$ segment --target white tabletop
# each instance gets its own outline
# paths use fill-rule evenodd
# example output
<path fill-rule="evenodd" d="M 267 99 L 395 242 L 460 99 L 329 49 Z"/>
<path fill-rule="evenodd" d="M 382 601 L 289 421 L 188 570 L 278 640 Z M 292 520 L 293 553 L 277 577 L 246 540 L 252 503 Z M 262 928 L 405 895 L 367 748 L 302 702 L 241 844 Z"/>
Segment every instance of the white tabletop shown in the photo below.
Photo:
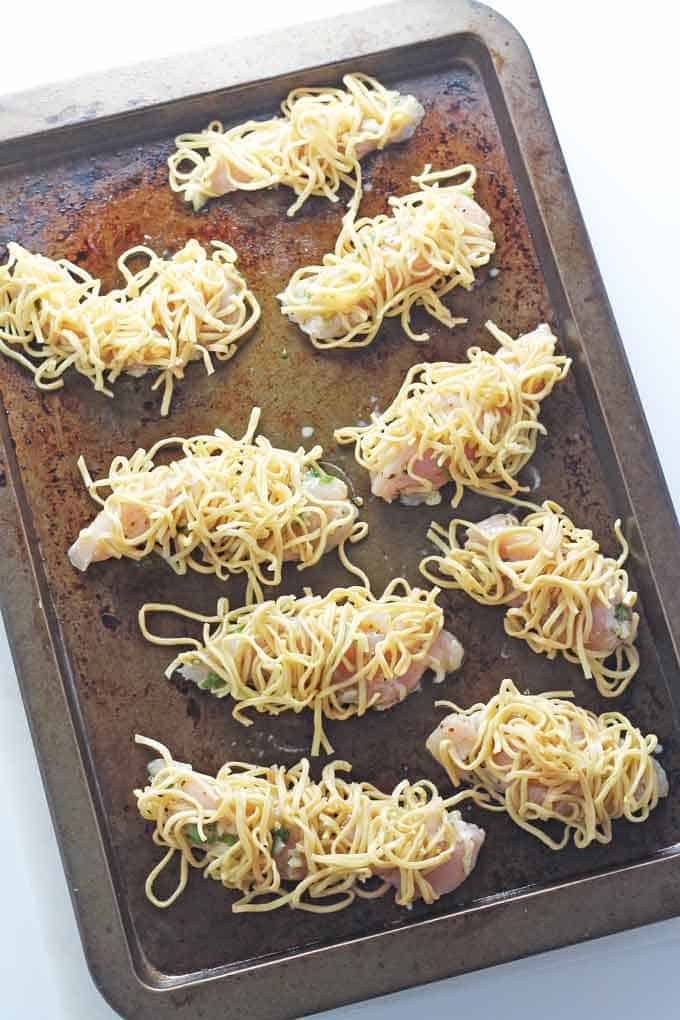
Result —
<path fill-rule="evenodd" d="M 679 236 L 676 35 L 680 22 L 674 6 L 659 0 L 634 5 L 612 0 L 572 0 L 566 5 L 526 0 L 495 0 L 494 5 L 520 29 L 534 57 L 677 511 L 680 507 L 680 452 L 678 447 L 680 352 L 673 245 Z M 5 799 L 3 834 L 5 857 L 0 935 L 0 971 L 6 978 L 0 998 L 0 1015 L 7 1020 L 106 1020 L 116 1016 L 96 991 L 86 967 L 3 628 L 0 621 L 0 765 Z M 325 1020 L 350 1018 L 412 1020 L 414 1012 L 428 1020 L 480 1020 L 491 1017 L 558 1020 L 575 1015 L 600 1018 L 674 1015 L 680 995 L 680 919 L 323 1014 Z M 241 6 L 231 3 L 188 5 L 169 0 L 160 5 L 120 0 L 102 16 L 93 2 L 12 4 L 3 17 L 2 91 L 13 91 L 117 65 L 222 43 L 241 36 L 370 5 L 368 0 L 297 0 L 293 5 L 255 0 Z"/>

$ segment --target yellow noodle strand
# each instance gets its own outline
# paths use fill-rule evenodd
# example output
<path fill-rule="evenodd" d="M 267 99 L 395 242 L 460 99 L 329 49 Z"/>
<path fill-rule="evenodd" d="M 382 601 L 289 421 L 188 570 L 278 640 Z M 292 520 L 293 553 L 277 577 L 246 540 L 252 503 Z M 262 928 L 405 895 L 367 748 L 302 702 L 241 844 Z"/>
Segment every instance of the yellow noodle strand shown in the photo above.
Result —
<path fill-rule="evenodd" d="M 171 605 L 152 603 L 142 606 L 138 621 L 144 637 L 156 645 L 189 647 L 174 658 L 164 673 L 169 679 L 176 670 L 218 698 L 229 696 L 236 702 L 232 716 L 244 725 L 252 724 L 244 710 L 276 715 L 289 710 L 298 713 L 309 708 L 315 713 L 312 755 L 333 750 L 323 730 L 323 718 L 341 720 L 363 715 L 370 707 L 388 707 L 406 697 L 410 690 L 399 679 L 420 666 L 435 670 L 435 682 L 443 681 L 446 667 L 429 653 L 443 629 L 443 612 L 436 602 L 438 589 L 426 593 L 400 578 L 393 580 L 378 599 L 365 587 L 336 588 L 323 597 L 309 593 L 299 599 L 288 595 L 250 607 L 230 609 L 227 599 L 220 599 L 215 616 L 202 616 Z M 157 637 L 148 629 L 147 615 L 160 612 L 174 614 L 203 623 L 202 639 Z"/>
<path fill-rule="evenodd" d="M 237 440 L 222 431 L 187 439 L 173 437 L 160 441 L 148 451 L 139 448 L 131 457 L 115 456 L 105 478 L 92 480 L 83 457 L 78 464 L 90 496 L 104 508 L 94 524 L 83 530 L 69 553 L 76 566 L 78 545 L 93 541 L 100 520 L 105 522 L 106 534 L 97 539 L 98 558 L 127 557 L 138 561 L 156 551 L 179 576 L 191 570 L 225 579 L 237 573 L 248 576 L 247 602 L 263 600 L 263 588 L 280 585 L 284 561 L 296 561 L 299 570 L 316 564 L 328 550 L 338 544 L 344 556 L 344 543 L 357 541 L 366 535 L 367 524 L 357 521 L 358 509 L 349 499 L 343 482 L 324 473 L 317 463 L 323 452 L 320 446 L 292 451 L 275 448 L 264 436 L 254 437 L 261 409 L 254 408 L 245 435 Z M 182 456 L 168 463 L 155 464 L 158 455 L 179 446 Z M 359 568 L 353 567 L 367 585 L 368 581 Z M 105 499 L 99 491 L 109 490 Z"/>

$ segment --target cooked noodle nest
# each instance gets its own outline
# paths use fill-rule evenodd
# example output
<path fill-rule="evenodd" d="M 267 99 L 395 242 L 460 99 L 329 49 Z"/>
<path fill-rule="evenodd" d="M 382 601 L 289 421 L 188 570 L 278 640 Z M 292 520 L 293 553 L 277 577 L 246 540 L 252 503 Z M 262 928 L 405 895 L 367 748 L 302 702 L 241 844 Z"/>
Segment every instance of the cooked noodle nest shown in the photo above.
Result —
<path fill-rule="evenodd" d="M 101 295 L 101 281 L 66 259 L 53 260 L 30 252 L 13 242 L 8 245 L 9 260 L 0 270 L 0 351 L 29 370 L 40 390 L 53 390 L 63 386 L 63 375 L 70 367 L 88 378 L 97 391 L 113 397 L 113 384 L 123 372 L 137 377 L 151 371 L 159 373 L 152 389 L 163 387 L 161 414 L 168 415 L 175 381 L 183 378 L 187 363 L 201 359 L 208 374 L 214 373 L 213 357 L 222 362 L 235 355 L 238 341 L 253 329 L 260 316 L 260 305 L 235 265 L 238 256 L 230 246 L 215 240 L 210 254 L 193 238 L 170 259 L 162 259 L 146 246 L 133 247 L 120 256 L 117 264 L 126 286 Z M 139 262 L 147 262 L 136 273 L 130 266 Z"/>
<path fill-rule="evenodd" d="M 459 844 L 460 814 L 452 809 L 467 793 L 443 800 L 432 783 L 403 781 L 388 795 L 365 782 L 350 782 L 342 777 L 352 766 L 340 760 L 324 766 L 320 783 L 312 780 L 306 758 L 288 770 L 281 766 L 261 767 L 238 762 L 225 764 L 214 777 L 196 772 L 188 765 L 174 761 L 164 744 L 139 735 L 134 740 L 160 754 L 150 785 L 134 791 L 142 818 L 155 823 L 154 842 L 168 851 L 148 875 L 145 894 L 156 907 L 170 907 L 186 887 L 190 867 L 202 870 L 204 874 L 243 894 L 232 906 L 232 912 L 262 912 L 285 906 L 317 913 L 328 913 L 343 909 L 357 898 L 374 898 L 386 892 L 389 882 L 378 879 L 373 888 L 362 885 L 381 871 L 398 870 L 397 903 L 407 907 L 417 896 L 431 904 L 438 896 L 423 873 L 448 860 Z M 162 900 L 153 890 L 157 879 L 178 852 L 180 856 L 180 876 L 175 890 Z M 288 863 L 293 888 L 283 886 L 276 840 L 298 843 Z"/>
<path fill-rule="evenodd" d="M 228 599 L 220 599 L 214 617 L 191 612 L 172 605 L 149 603 L 141 608 L 138 620 L 144 637 L 156 645 L 189 646 L 190 650 L 179 653 L 166 669 L 167 678 L 177 671 L 217 697 L 231 696 L 236 703 L 232 714 L 241 724 L 250 725 L 246 710 L 275 715 L 288 710 L 298 713 L 308 708 L 315 714 L 311 755 L 334 750 L 323 728 L 323 719 L 340 720 L 363 715 L 370 707 L 386 708 L 404 699 L 427 668 L 435 670 L 434 683 L 442 681 L 448 668 L 445 655 L 429 655 L 444 626 L 443 610 L 437 605 L 438 588 L 429 591 L 413 588 L 402 577 L 392 581 L 380 597 L 375 597 L 365 585 L 334 589 L 322 598 L 306 589 L 303 598 L 287 595 L 249 607 L 230 609 Z M 152 613 L 171 613 L 203 624 L 202 639 L 161 637 L 150 632 L 146 618 Z"/>
<path fill-rule="evenodd" d="M 487 263 L 496 247 L 487 214 L 472 200 L 477 173 L 473 165 L 466 164 L 444 171 L 433 172 L 428 164 L 420 175 L 411 178 L 420 190 L 404 196 L 389 198 L 390 213 L 357 220 L 346 215 L 333 252 L 324 255 L 322 265 L 301 267 L 291 278 L 280 298 L 283 313 L 300 325 L 316 348 L 362 347 L 372 343 L 385 317 L 399 316 L 404 333 L 415 342 L 429 341 L 429 333 L 415 333 L 411 324 L 413 306 L 421 304 L 430 315 L 450 329 L 468 320 L 454 317 L 440 299 L 456 287 L 472 288 L 475 269 Z"/>
<path fill-rule="evenodd" d="M 546 501 L 519 523 L 514 519 L 488 539 L 481 535 L 477 523 L 454 518 L 447 529 L 433 521 L 427 536 L 442 554 L 425 557 L 420 564 L 421 574 L 442 588 L 461 590 L 482 605 L 508 605 L 503 622 L 507 635 L 526 641 L 532 650 L 553 659 L 559 652 L 567 661 L 579 664 L 586 679 L 593 679 L 601 696 L 616 697 L 624 691 L 639 668 L 639 655 L 634 642 L 639 617 L 633 611 L 638 594 L 630 590 L 627 572 L 622 567 L 628 555 L 628 545 L 617 519 L 613 530 L 622 549 L 617 559 L 603 555 L 590 530 L 577 528 L 556 502 Z M 610 613 L 615 647 L 588 647 L 597 623 L 595 616 Z M 458 537 L 460 528 L 469 528 L 469 538 L 462 547 Z"/>
<path fill-rule="evenodd" d="M 542 402 L 568 374 L 572 361 L 564 355 L 555 355 L 556 337 L 545 323 L 530 333 L 514 339 L 490 321 L 485 326 L 500 346 L 494 354 L 474 346 L 467 350 L 468 363 L 437 362 L 416 364 L 409 370 L 399 392 L 385 412 L 373 415 L 369 425 L 339 428 L 333 435 L 340 444 L 354 443 L 356 461 L 373 475 L 384 474 L 389 482 L 388 466 L 392 464 L 425 490 L 433 490 L 432 480 L 421 474 L 424 460 L 445 471 L 455 485 L 451 505 L 457 507 L 467 488 L 488 496 L 506 498 L 528 491 L 515 477 L 535 453 L 537 437 L 548 431 L 538 419 Z"/>
<path fill-rule="evenodd" d="M 237 574 L 247 575 L 247 602 L 262 601 L 264 588 L 280 585 L 284 561 L 295 560 L 299 570 L 316 564 L 328 549 L 336 545 L 343 565 L 367 584 L 366 575 L 346 558 L 345 544 L 360 541 L 367 532 L 367 524 L 357 521 L 358 508 L 346 497 L 324 499 L 322 494 L 309 495 L 309 483 L 318 478 L 333 483 L 338 480 L 325 474 L 317 463 L 323 452 L 321 446 L 290 451 L 274 447 L 264 435 L 255 437 L 261 408 L 253 408 L 245 435 L 237 440 L 218 428 L 213 435 L 162 439 L 149 450 L 139 449 L 131 457 L 115 456 L 106 477 L 93 481 L 82 456 L 78 465 L 91 497 L 106 510 L 112 534 L 106 538 L 109 556 L 128 557 L 138 561 L 156 551 L 179 576 L 190 570 L 224 579 Z M 125 516 L 142 522 L 141 529 L 128 536 L 122 523 Z M 158 455 L 179 448 L 182 456 L 165 464 L 156 464 Z M 110 491 L 104 499 L 99 493 L 102 489 Z"/>
<path fill-rule="evenodd" d="M 668 789 L 665 774 L 653 756 L 659 745 L 656 734 L 643 735 L 621 712 L 608 712 L 598 716 L 572 702 L 573 692 L 567 691 L 538 694 L 520 693 L 511 679 L 505 679 L 495 697 L 466 709 L 442 700 L 436 704 L 453 710 L 428 740 L 428 747 L 446 771 L 455 787 L 463 782 L 474 785 L 473 795 L 479 807 L 507 812 L 515 823 L 555 851 L 564 848 L 572 837 L 577 848 L 585 848 L 593 842 L 608 844 L 612 840 L 612 821 L 621 818 L 634 823 L 644 822 Z M 543 823 L 558 823 L 564 827 L 561 838 L 554 839 Z M 471 723 L 473 732 L 461 736 L 460 721 Z M 461 755 L 455 741 L 463 739 L 466 752 Z"/>
<path fill-rule="evenodd" d="M 236 190 L 258 190 L 282 184 L 293 189 L 297 198 L 288 210 L 288 216 L 293 216 L 311 196 L 322 196 L 335 203 L 342 183 L 352 190 L 348 215 L 355 216 L 362 196 L 362 178 L 360 160 L 366 153 L 410 136 L 425 112 L 415 98 L 385 88 L 375 79 L 363 74 L 348 74 L 343 79 L 344 88 L 305 87 L 292 90 L 281 105 L 283 116 L 263 121 L 251 120 L 226 130 L 220 121 L 212 121 L 204 132 L 182 134 L 176 138 L 177 149 L 168 160 L 170 186 L 198 210 L 208 199 Z"/>

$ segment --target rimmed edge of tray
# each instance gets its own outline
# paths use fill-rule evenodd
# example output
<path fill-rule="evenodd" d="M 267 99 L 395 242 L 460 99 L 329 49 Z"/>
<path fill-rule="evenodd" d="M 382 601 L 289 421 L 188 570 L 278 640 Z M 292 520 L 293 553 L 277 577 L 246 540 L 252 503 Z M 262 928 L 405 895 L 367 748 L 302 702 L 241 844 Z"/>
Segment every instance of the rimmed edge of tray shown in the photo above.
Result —
<path fill-rule="evenodd" d="M 125 1016 L 160 1020 L 164 1017 L 243 1016 L 256 1004 L 260 1020 L 300 1016 L 302 987 L 305 1012 L 320 1010 L 680 914 L 680 847 L 658 853 L 650 860 L 550 887 L 521 891 L 407 927 L 236 969 L 169 978 L 146 966 L 142 975 L 132 958 L 100 838 L 83 846 L 82 832 L 100 832 L 83 765 L 87 756 L 72 722 L 79 706 L 69 703 L 60 677 L 68 666 L 59 660 L 59 637 L 34 536 L 25 533 L 13 498 L 19 475 L 5 418 L 0 419 L 0 430 L 7 455 L 7 486 L 0 489 L 0 559 L 6 567 L 1 604 L 90 972 L 105 998 Z M 222 47 L 20 94 L 0 100 L 4 122 L 10 126 L 0 138 L 0 158 L 17 162 L 69 150 L 81 132 L 110 139 L 111 125 L 158 106 L 160 119 L 174 101 L 256 82 L 260 66 L 267 66 L 266 81 L 315 67 L 368 57 L 393 46 L 405 47 L 463 34 L 475 36 L 490 64 L 484 82 L 509 119 L 504 141 L 518 147 L 513 157 L 523 165 L 529 186 L 520 196 L 542 223 L 553 251 L 561 254 L 543 269 L 549 288 L 558 287 L 572 312 L 564 325 L 567 341 L 597 334 L 598 345 L 587 353 L 593 389 L 610 435 L 626 434 L 627 457 L 621 503 L 629 504 L 654 571 L 653 579 L 676 653 L 680 643 L 680 551 L 667 537 L 680 532 L 531 58 L 521 37 L 499 14 L 469 0 L 422 0 L 417 9 L 407 0 L 259 38 L 240 40 L 235 51 Z M 425 927 L 428 931 L 428 954 L 418 953 Z M 104 90 L 106 99 L 94 107 L 91 96 Z M 314 965 L 314 984 L 307 980 L 306 966 Z"/>

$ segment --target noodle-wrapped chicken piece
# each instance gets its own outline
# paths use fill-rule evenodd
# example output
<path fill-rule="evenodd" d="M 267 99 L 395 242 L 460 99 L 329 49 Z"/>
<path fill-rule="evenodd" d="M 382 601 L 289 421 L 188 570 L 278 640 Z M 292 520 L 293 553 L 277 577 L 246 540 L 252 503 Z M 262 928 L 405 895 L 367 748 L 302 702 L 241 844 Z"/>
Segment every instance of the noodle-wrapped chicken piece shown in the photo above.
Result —
<path fill-rule="evenodd" d="M 524 490 L 515 477 L 535 452 L 537 435 L 547 431 L 538 419 L 542 402 L 569 371 L 570 359 L 555 353 L 556 338 L 545 323 L 515 340 L 488 321 L 486 327 L 501 346 L 493 355 L 474 346 L 467 351 L 468 363 L 433 362 L 411 367 L 398 394 L 384 413 L 373 415 L 370 425 L 337 429 L 334 436 L 339 443 L 354 443 L 357 462 L 370 472 L 372 493 L 388 502 L 398 497 L 409 505 L 440 502 L 439 489 L 451 480 L 455 483 L 452 505 L 457 507 L 466 487 L 489 496 L 513 495 Z"/>
<path fill-rule="evenodd" d="M 351 210 L 355 213 L 361 199 L 361 159 L 371 151 L 410 138 L 424 115 L 424 109 L 414 96 L 385 89 L 377 80 L 361 74 L 348 74 L 343 79 L 344 89 L 319 87 L 293 89 L 282 104 L 283 116 L 263 121 L 250 121 L 227 130 L 217 120 L 201 133 L 180 135 L 176 140 L 177 150 L 169 159 L 170 185 L 198 210 L 208 199 L 239 190 L 258 190 L 282 184 L 293 189 L 298 198 L 288 210 L 288 216 L 294 215 L 312 194 L 337 202 L 340 185 L 344 183 L 352 189 Z"/>
<path fill-rule="evenodd" d="M 254 437 L 261 409 L 254 408 L 245 435 L 238 440 L 219 430 L 212 435 L 162 440 L 149 450 L 139 449 L 130 458 L 114 457 L 107 477 L 93 482 L 82 457 L 78 463 L 90 495 L 103 507 L 93 523 L 84 529 L 68 552 L 73 565 L 84 572 L 93 562 L 124 556 L 138 561 L 156 551 L 179 576 L 191 569 L 225 579 L 234 573 L 248 576 L 247 600 L 262 599 L 262 586 L 280 585 L 283 562 L 297 561 L 299 570 L 317 563 L 324 553 L 337 546 L 345 566 L 344 542 L 357 541 L 366 534 L 366 525 L 357 521 L 358 512 L 343 481 L 326 473 L 318 463 L 323 448 L 291 451 L 276 448 L 263 436 Z M 183 456 L 168 463 L 154 463 L 160 452 L 179 445 Z M 99 494 L 100 488 L 111 490 L 104 500 Z"/>
<path fill-rule="evenodd" d="M 659 746 L 655 734 L 645 736 L 623 715 L 614 711 L 597 716 L 571 702 L 572 693 L 521 694 L 512 681 L 507 678 L 491 701 L 464 710 L 455 706 L 426 741 L 428 749 L 446 771 L 455 787 L 463 783 L 474 785 L 476 803 L 491 810 L 506 810 L 513 821 L 552 849 L 563 849 L 572 835 L 576 846 L 583 849 L 594 841 L 605 844 L 612 841 L 612 821 L 622 817 L 631 822 L 644 822 L 660 800 L 669 794 L 666 773 L 653 755 Z M 554 840 L 541 824 L 548 822 L 558 823 L 564 827 L 560 840 Z"/>
<path fill-rule="evenodd" d="M 420 190 L 402 197 L 390 197 L 391 214 L 356 220 L 346 217 L 333 252 L 324 255 L 322 265 L 299 268 L 279 297 L 283 313 L 302 328 L 316 348 L 360 348 L 372 343 L 385 317 L 400 316 L 403 329 L 413 341 L 428 341 L 429 333 L 415 334 L 409 322 L 414 305 L 422 305 L 430 315 L 450 329 L 468 320 L 453 317 L 440 299 L 455 287 L 472 288 L 475 268 L 486 264 L 496 247 L 487 214 L 473 199 L 476 170 L 470 165 L 462 165 L 450 170 L 433 173 L 428 165 L 420 176 L 412 178 Z M 465 174 L 462 183 L 444 183 Z"/>
<path fill-rule="evenodd" d="M 158 751 L 162 757 L 150 764 L 151 782 L 143 789 L 135 790 L 139 812 L 145 820 L 155 822 L 154 842 L 168 851 L 146 881 L 146 895 L 156 907 L 169 907 L 186 887 L 190 866 L 243 895 L 232 905 L 232 912 L 265 911 L 284 906 L 315 912 L 333 912 L 348 906 L 357 898 L 375 898 L 393 887 L 397 904 L 407 907 L 420 898 L 428 905 L 458 887 L 472 871 L 485 836 L 483 830 L 465 821 L 454 807 L 466 794 L 443 800 L 431 782 L 402 782 L 388 795 L 367 783 L 349 782 L 341 776 L 352 768 L 340 760 L 325 766 L 320 783 L 311 781 L 307 759 L 287 770 L 280 766 L 263 767 L 237 763 L 224 764 L 215 777 L 196 772 L 188 765 L 174 761 L 166 747 L 152 740 L 137 736 L 136 741 Z M 180 856 L 180 875 L 174 893 L 161 901 L 154 892 L 155 879 L 178 852 Z"/>
<path fill-rule="evenodd" d="M 175 380 L 182 379 L 188 362 L 202 360 L 208 375 L 214 372 L 213 358 L 224 362 L 236 353 L 238 341 L 253 329 L 260 316 L 260 306 L 236 267 L 236 252 L 227 245 L 216 241 L 210 254 L 193 238 L 170 259 L 162 259 L 144 245 L 127 250 L 117 261 L 126 287 L 100 295 L 101 281 L 65 259 L 55 260 L 31 253 L 14 242 L 8 245 L 9 261 L 0 270 L 0 351 L 30 370 L 39 389 L 52 390 L 63 386 L 63 374 L 71 367 L 89 379 L 97 391 L 113 397 L 112 386 L 122 373 L 138 377 L 150 371 L 159 373 L 152 389 L 163 386 L 162 416 L 169 412 Z M 129 264 L 148 259 L 146 266 L 133 273 Z"/>
<path fill-rule="evenodd" d="M 190 645 L 190 650 L 182 652 L 167 666 L 166 677 L 176 672 L 218 697 L 230 696 L 237 702 L 232 713 L 239 722 L 250 725 L 244 709 L 277 715 L 285 710 L 314 712 L 314 736 L 311 754 L 333 751 L 323 729 L 322 718 L 341 719 L 362 715 L 370 708 L 384 710 L 400 702 L 417 689 L 426 670 L 433 669 L 435 684 L 460 667 L 464 650 L 455 636 L 444 628 L 443 612 L 436 602 L 437 592 L 412 588 L 402 579 L 395 579 L 378 599 L 365 587 L 336 588 L 324 597 L 309 594 L 299 598 L 289 595 L 249 607 L 230 610 L 227 599 L 220 600 L 215 617 L 205 617 L 161 604 L 147 604 L 140 612 L 140 626 L 146 638 L 158 644 Z M 146 615 L 155 611 L 176 613 L 204 622 L 203 639 L 157 637 L 148 631 Z"/>
<path fill-rule="evenodd" d="M 442 553 L 425 558 L 419 566 L 423 575 L 442 588 L 462 590 L 481 604 L 508 606 L 504 621 L 506 634 L 526 641 L 533 651 L 555 658 L 558 653 L 581 667 L 586 678 L 594 679 L 600 695 L 614 698 L 625 690 L 639 667 L 639 655 L 634 645 L 640 616 L 633 610 L 638 595 L 630 589 L 624 565 L 629 550 L 617 520 L 613 528 L 622 550 L 617 560 L 603 555 L 590 530 L 577 528 L 559 505 L 549 500 L 520 522 L 513 514 L 498 514 L 478 523 L 454 519 L 447 530 L 433 522 L 427 536 Z M 465 541 L 459 545 L 458 530 L 465 529 Z"/>

